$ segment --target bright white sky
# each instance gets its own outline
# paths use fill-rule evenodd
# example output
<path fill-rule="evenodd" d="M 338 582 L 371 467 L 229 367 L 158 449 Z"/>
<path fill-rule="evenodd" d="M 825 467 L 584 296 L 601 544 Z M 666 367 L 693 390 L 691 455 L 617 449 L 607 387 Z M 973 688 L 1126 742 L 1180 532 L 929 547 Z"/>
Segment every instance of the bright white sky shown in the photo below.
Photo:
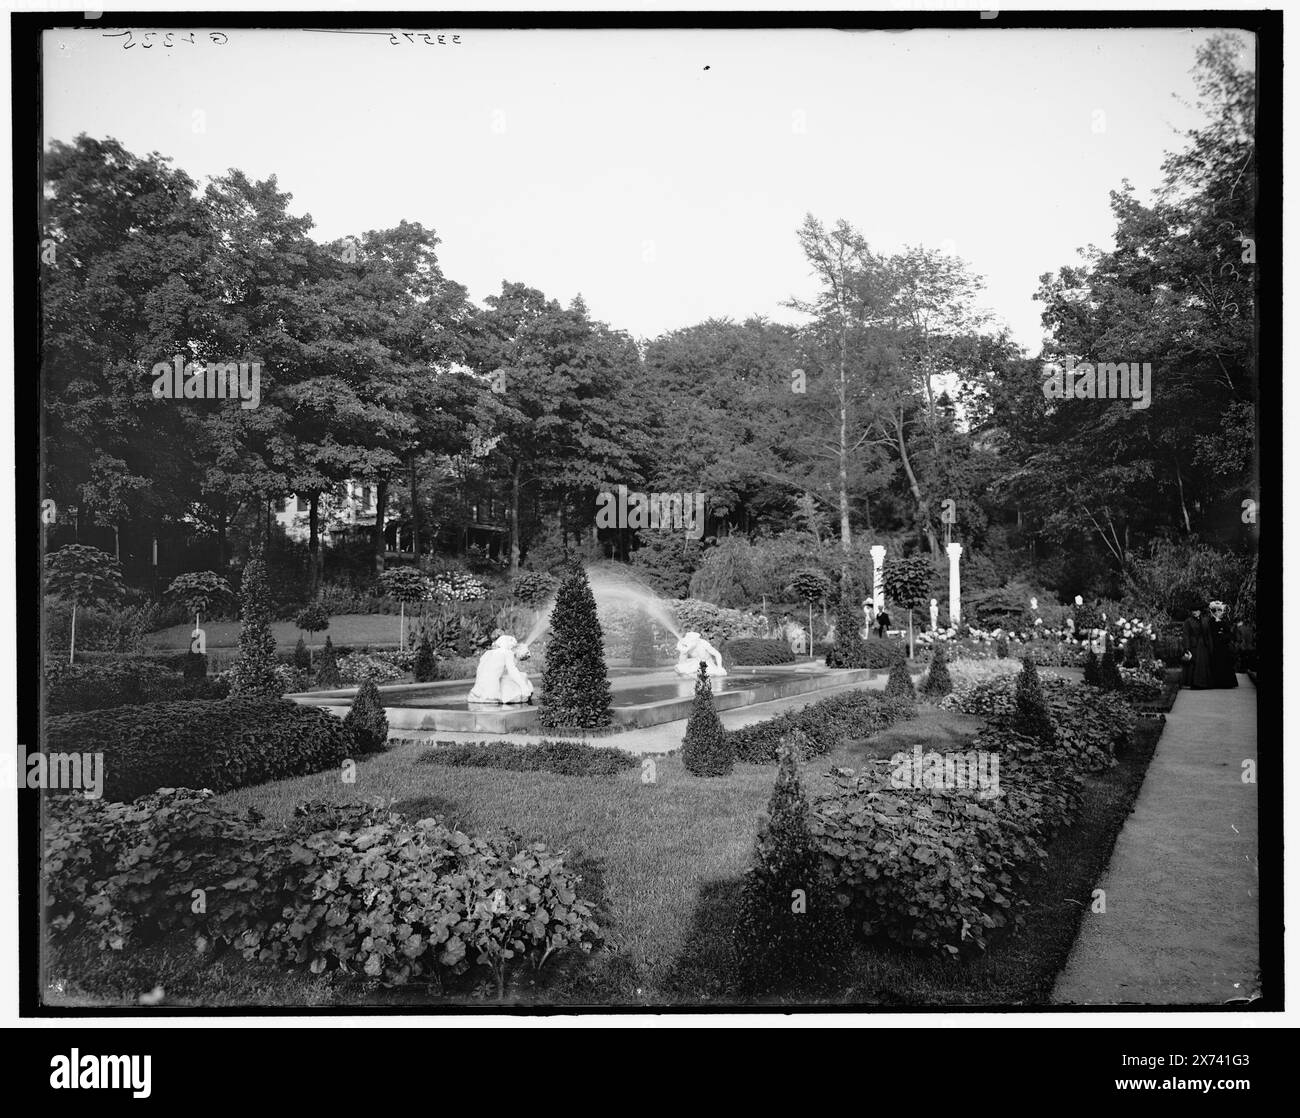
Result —
<path fill-rule="evenodd" d="M 480 300 L 507 279 L 525 282 L 566 303 L 580 291 L 595 316 L 642 338 L 717 316 L 795 318 L 780 302 L 813 290 L 794 235 L 805 213 L 852 222 L 879 251 L 919 243 L 954 251 L 988 280 L 984 302 L 1034 355 L 1041 339 L 1037 276 L 1074 261 L 1078 246 L 1111 243 L 1108 193 L 1128 177 L 1145 198 L 1158 181 L 1161 155 L 1198 116 L 1173 95 L 1192 101 L 1194 54 L 1208 31 L 697 31 L 675 32 L 464 31 L 461 45 L 390 44 L 388 36 L 232 30 L 224 46 L 199 33 L 193 43 L 103 37 L 105 30 L 49 33 L 45 49 L 45 139 L 113 136 L 138 154 L 159 151 L 200 181 L 236 166 L 257 179 L 275 175 L 324 240 L 412 219 L 438 231 L 443 269 Z"/>

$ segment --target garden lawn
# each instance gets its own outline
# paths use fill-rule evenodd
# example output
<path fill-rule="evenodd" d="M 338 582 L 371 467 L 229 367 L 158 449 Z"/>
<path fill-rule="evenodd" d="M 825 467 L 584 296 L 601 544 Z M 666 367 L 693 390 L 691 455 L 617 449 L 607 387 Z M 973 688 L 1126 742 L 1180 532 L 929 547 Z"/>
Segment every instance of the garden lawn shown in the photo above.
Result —
<path fill-rule="evenodd" d="M 271 623 L 271 631 L 280 649 L 292 650 L 301 635 L 312 650 L 323 647 L 326 637 L 330 637 L 335 647 L 389 646 L 396 648 L 399 642 L 401 617 L 396 614 L 346 614 L 330 617 L 330 629 L 317 633 L 303 633 L 291 620 Z M 203 625 L 208 649 L 237 648 L 240 629 L 239 621 L 205 621 Z M 149 634 L 148 642 L 151 647 L 168 650 L 189 649 L 193 624 L 181 624 Z M 407 640 L 411 639 L 412 619 L 407 617 Z"/>
<path fill-rule="evenodd" d="M 216 801 L 230 809 L 255 808 L 271 822 L 284 820 L 301 800 L 382 801 L 414 818 L 435 815 L 471 833 L 513 830 L 563 851 L 584 880 L 580 893 L 596 901 L 607 944 L 588 959 L 555 960 L 533 990 L 525 973 L 507 992 L 507 1001 L 561 1004 L 690 1004 L 731 1001 L 727 988 L 732 922 L 758 825 L 775 780 L 776 766 L 740 765 L 726 778 L 695 778 L 686 773 L 678 756 L 656 757 L 655 783 L 644 783 L 640 768 L 598 778 L 441 765 L 427 761 L 432 746 L 407 741 L 385 754 L 359 761 L 355 784 L 342 783 L 337 773 L 321 773 L 229 792 Z M 1031 893 L 1027 930 L 1014 940 L 999 941 L 984 956 L 958 961 L 912 955 L 887 946 L 857 946 L 831 990 L 790 990 L 784 1002 L 898 1005 L 1014 1005 L 1043 1003 L 1077 933 L 1079 919 L 1135 798 L 1162 724 L 1139 720 L 1138 741 L 1119 766 L 1101 777 L 1088 777 L 1080 820 L 1052 842 L 1049 870 Z M 213 963 L 196 957 L 189 944 L 173 941 L 105 958 L 79 941 L 56 951 L 49 974 L 93 974 L 93 998 L 73 987 L 60 999 L 70 1004 L 112 996 L 127 1002 L 161 984 L 170 1004 L 437 1004 L 441 998 L 426 989 L 372 990 L 245 962 L 231 953 Z M 844 742 L 834 753 L 804 766 L 811 792 L 831 765 L 857 767 L 866 759 L 912 749 L 956 749 L 981 723 L 974 717 L 922 706 L 916 717 L 864 742 Z M 491 996 L 483 989 L 447 995 L 461 1003 Z"/>
<path fill-rule="evenodd" d="M 577 870 L 600 884 L 600 921 L 608 936 L 605 950 L 593 956 L 576 988 L 549 994 L 559 999 L 653 1001 L 661 999 L 660 984 L 690 930 L 700 889 L 706 881 L 740 875 L 748 865 L 759 819 L 772 790 L 776 767 L 740 765 L 728 778 L 701 779 L 688 775 L 677 756 L 654 758 L 656 782 L 643 784 L 640 768 L 613 776 L 587 777 L 439 765 L 420 760 L 432 747 L 409 742 L 388 753 L 359 762 L 355 784 L 343 784 L 333 772 L 237 790 L 216 801 L 229 809 L 257 808 L 270 822 L 284 820 L 301 800 L 362 801 L 380 798 L 413 818 L 434 815 L 472 834 L 514 828 L 526 839 L 544 839 L 553 849 L 568 851 Z"/>

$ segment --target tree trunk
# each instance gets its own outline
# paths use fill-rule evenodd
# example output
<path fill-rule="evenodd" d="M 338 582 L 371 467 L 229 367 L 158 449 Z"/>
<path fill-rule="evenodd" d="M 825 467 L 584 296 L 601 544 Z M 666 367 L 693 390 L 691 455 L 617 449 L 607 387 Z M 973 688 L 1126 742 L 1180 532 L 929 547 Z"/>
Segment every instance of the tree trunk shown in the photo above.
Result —
<path fill-rule="evenodd" d="M 77 607 L 77 603 L 74 598 L 72 606 L 71 623 L 70 657 L 69 662 L 70 666 L 75 663 L 75 640 Z"/>
<path fill-rule="evenodd" d="M 518 572 L 520 556 L 519 521 L 519 507 L 521 487 L 521 467 L 517 458 L 512 464 L 511 488 L 510 527 L 511 542 L 510 547 L 510 573 L 512 577 Z"/>
<path fill-rule="evenodd" d="M 412 516 L 412 550 L 418 568 L 420 548 L 420 531 L 421 523 L 418 493 L 417 455 L 412 454 L 409 464 L 409 481 Z"/>
<path fill-rule="evenodd" d="M 320 545 L 319 522 L 320 493 L 313 491 L 309 497 L 309 551 L 308 596 L 310 600 L 316 596 L 320 580 Z"/>
<path fill-rule="evenodd" d="M 905 432 L 900 418 L 895 423 L 897 445 L 910 488 L 917 505 L 919 525 L 925 536 L 932 557 L 937 558 L 939 554 L 939 543 L 930 518 L 929 507 L 910 462 L 910 458 L 907 453 Z"/>
<path fill-rule="evenodd" d="M 839 315 L 839 374 L 838 393 L 839 415 L 839 444 L 838 448 L 840 532 L 841 540 L 841 588 L 847 588 L 849 581 L 851 546 L 851 530 L 849 512 L 848 481 L 847 382 L 847 330 L 842 290 L 838 293 Z"/>
<path fill-rule="evenodd" d="M 382 574 L 385 568 L 385 514 L 388 496 L 388 478 L 384 476 L 378 479 L 376 487 L 376 503 L 375 522 L 372 539 L 374 567 L 376 575 Z"/>

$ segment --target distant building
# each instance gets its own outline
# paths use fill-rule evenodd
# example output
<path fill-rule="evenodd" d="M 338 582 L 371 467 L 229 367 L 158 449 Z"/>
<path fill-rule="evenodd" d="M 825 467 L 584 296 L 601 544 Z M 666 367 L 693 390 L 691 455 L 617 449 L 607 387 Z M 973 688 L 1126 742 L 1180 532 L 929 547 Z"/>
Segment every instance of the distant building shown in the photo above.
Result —
<path fill-rule="evenodd" d="M 320 519 L 319 530 L 322 542 L 327 545 L 347 538 L 362 530 L 368 531 L 374 527 L 377 508 L 378 487 L 372 484 L 348 479 L 344 484 L 344 490 L 341 498 L 328 494 L 323 495 L 320 502 Z M 280 499 L 276 504 L 274 514 L 276 522 L 282 526 L 290 539 L 299 542 L 308 541 L 310 534 L 310 506 L 308 501 L 295 494 Z"/>

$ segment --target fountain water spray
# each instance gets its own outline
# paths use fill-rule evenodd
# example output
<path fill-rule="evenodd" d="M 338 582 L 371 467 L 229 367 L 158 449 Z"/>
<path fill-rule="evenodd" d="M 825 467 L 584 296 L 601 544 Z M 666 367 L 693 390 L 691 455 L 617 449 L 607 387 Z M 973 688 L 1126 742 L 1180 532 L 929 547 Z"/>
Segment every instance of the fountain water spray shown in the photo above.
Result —
<path fill-rule="evenodd" d="M 677 639 L 682 637 L 683 631 L 663 600 L 625 568 L 594 564 L 584 568 L 597 605 L 622 605 L 639 609 Z M 545 604 L 539 616 L 522 643 L 530 646 L 549 626 L 555 601 L 552 597 Z"/>

